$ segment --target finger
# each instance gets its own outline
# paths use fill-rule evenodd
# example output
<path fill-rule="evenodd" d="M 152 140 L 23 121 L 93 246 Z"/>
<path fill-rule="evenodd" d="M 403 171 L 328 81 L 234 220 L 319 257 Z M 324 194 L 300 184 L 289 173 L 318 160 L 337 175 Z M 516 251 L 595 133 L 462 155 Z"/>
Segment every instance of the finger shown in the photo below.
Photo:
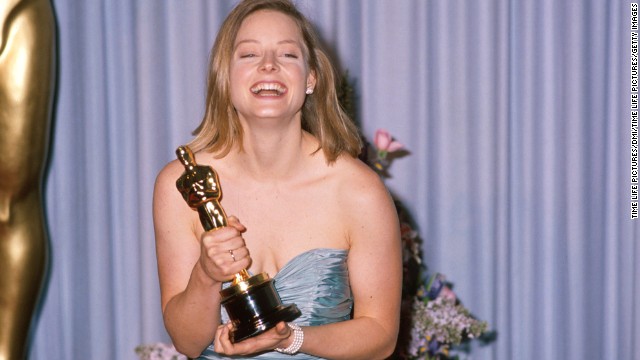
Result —
<path fill-rule="evenodd" d="M 249 257 L 242 257 L 244 258 L 238 260 L 230 265 L 231 269 L 234 274 L 244 269 L 249 269 L 251 264 L 251 258 Z"/>
<path fill-rule="evenodd" d="M 233 324 L 229 321 L 225 326 L 224 330 L 224 334 L 222 339 L 225 347 L 225 351 L 229 354 L 233 355 L 238 353 L 236 346 L 232 341 L 231 343 L 231 332 L 232 332 L 234 328 Z"/>
<path fill-rule="evenodd" d="M 233 249 L 228 251 L 229 257 L 233 262 L 241 261 L 242 260 L 250 256 L 248 248 L 244 247 L 240 247 L 240 248 Z"/>
<path fill-rule="evenodd" d="M 233 345 L 230 340 L 230 333 L 232 326 L 229 321 L 228 323 L 224 324 L 219 327 L 220 332 L 220 336 L 218 337 L 219 347 L 215 348 L 216 352 L 220 352 L 226 354 L 233 354 Z"/>
<path fill-rule="evenodd" d="M 219 255 L 211 261 L 213 264 L 212 271 L 213 269 L 217 275 L 225 281 L 230 280 L 239 272 L 244 269 L 248 262 L 246 257 L 239 261 L 233 261 L 229 253 L 224 253 Z"/>
<path fill-rule="evenodd" d="M 218 268 L 225 269 L 233 268 L 235 269 L 239 266 L 245 266 L 250 263 L 250 259 L 248 249 L 244 248 L 240 248 L 238 249 L 225 251 L 217 253 L 215 250 L 210 250 L 207 255 Z"/>
<path fill-rule="evenodd" d="M 245 241 L 237 230 L 231 230 L 233 231 L 228 231 L 222 236 L 204 236 L 202 242 L 202 250 L 206 252 L 209 257 L 213 259 L 219 254 L 226 253 L 228 254 L 230 250 L 236 251 L 238 249 L 245 247 Z M 245 253 L 240 255 L 246 255 Z"/>
<path fill-rule="evenodd" d="M 234 216 L 229 216 L 227 220 L 229 220 L 227 222 L 228 226 L 234 227 L 237 230 L 241 232 L 241 233 L 246 231 L 246 227 L 242 224 L 238 218 Z"/>
<path fill-rule="evenodd" d="M 277 334 L 282 335 L 286 335 L 288 336 L 291 330 L 290 329 L 286 324 L 286 323 L 282 321 L 278 323 L 277 323 L 275 327 L 274 327 Z"/>
<path fill-rule="evenodd" d="M 225 242 L 229 240 L 240 236 L 241 235 L 240 231 L 233 227 L 227 226 L 203 232 L 201 236 L 202 243 L 206 245 L 213 245 Z"/>
<path fill-rule="evenodd" d="M 238 265 L 233 263 L 241 262 L 243 267 L 251 263 L 251 259 L 249 249 L 245 246 L 244 241 L 232 241 L 216 247 L 212 247 L 207 250 L 207 256 L 215 262 L 219 267 Z"/>
<path fill-rule="evenodd" d="M 233 279 L 234 275 L 246 267 L 248 263 L 248 258 L 245 258 L 240 261 L 234 262 L 229 253 L 224 253 L 212 255 L 210 252 L 202 255 L 199 260 L 202 268 L 204 269 L 208 276 L 217 281 L 224 282 Z"/>
<path fill-rule="evenodd" d="M 221 339 L 222 334 L 224 330 L 225 325 L 221 323 L 216 330 L 216 333 L 214 339 L 214 347 L 215 351 L 219 353 L 223 353 L 224 351 Z"/>

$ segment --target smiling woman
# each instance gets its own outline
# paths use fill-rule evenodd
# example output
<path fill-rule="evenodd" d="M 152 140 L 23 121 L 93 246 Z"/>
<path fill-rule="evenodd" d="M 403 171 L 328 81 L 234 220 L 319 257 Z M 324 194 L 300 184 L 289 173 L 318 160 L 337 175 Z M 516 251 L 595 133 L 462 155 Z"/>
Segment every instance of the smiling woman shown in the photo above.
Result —
<path fill-rule="evenodd" d="M 301 56 L 307 68 L 315 78 L 315 85 L 304 89 L 306 94 L 315 96 L 305 98 L 301 111 L 302 128 L 315 136 L 320 142 L 324 153 L 328 160 L 334 161 L 342 151 L 356 157 L 362 146 L 355 125 L 340 108 L 335 85 L 337 80 L 333 66 L 326 53 L 321 47 L 319 38 L 308 20 L 289 2 L 256 1 L 240 3 L 228 16 L 219 32 L 211 52 L 205 113 L 203 121 L 195 132 L 196 136 L 189 146 L 195 151 L 204 149 L 225 154 L 235 145 L 243 146 L 242 141 L 244 133 L 229 94 L 231 86 L 230 79 L 231 64 L 244 42 L 236 37 L 245 18 L 260 10 L 275 12 L 280 16 L 284 16 L 295 25 L 295 37 L 283 39 L 281 51 L 296 50 L 300 52 L 285 53 L 286 57 Z M 257 55 L 249 53 L 241 55 L 252 57 Z M 259 34 L 267 28 L 259 28 Z"/>
<path fill-rule="evenodd" d="M 241 1 L 224 22 L 212 50 L 205 115 L 190 144 L 199 165 L 215 167 L 224 194 L 220 202 L 229 216 L 228 224 L 213 231 L 204 231 L 197 214 L 185 205 L 174 184 L 183 172 L 178 161 L 170 162 L 158 175 L 154 195 L 154 218 L 163 314 L 166 328 L 178 350 L 192 358 L 209 359 L 243 356 L 247 358 L 281 358 L 283 353 L 302 359 L 321 358 L 366 359 L 387 357 L 394 349 L 398 331 L 402 266 L 399 224 L 393 202 L 379 176 L 357 158 L 361 145 L 358 130 L 341 108 L 336 93 L 335 73 L 310 24 L 291 2 L 286 0 Z M 274 275 L 276 289 L 283 303 L 295 303 L 303 314 L 292 323 L 281 323 L 258 335 L 236 343 L 230 335 L 235 329 L 221 305 L 221 292 L 236 273 L 243 270 Z"/>
<path fill-rule="evenodd" d="M 230 66 L 230 81 L 231 99 L 241 123 L 259 118 L 278 118 L 287 117 L 294 118 L 298 116 L 306 97 L 306 89 L 313 89 L 315 85 L 315 72 L 310 70 L 303 52 L 303 45 L 301 33 L 294 20 L 281 12 L 266 10 L 262 10 L 248 16 L 237 34 L 235 48 Z"/>

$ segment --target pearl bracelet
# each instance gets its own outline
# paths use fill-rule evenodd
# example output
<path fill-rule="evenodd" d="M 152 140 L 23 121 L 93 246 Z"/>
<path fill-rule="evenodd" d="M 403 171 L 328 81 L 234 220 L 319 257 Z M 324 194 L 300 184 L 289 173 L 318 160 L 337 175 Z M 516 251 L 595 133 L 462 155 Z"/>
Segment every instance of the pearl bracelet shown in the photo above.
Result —
<path fill-rule="evenodd" d="M 286 348 L 275 348 L 274 350 L 281 353 L 292 355 L 298 352 L 302 345 L 304 340 L 304 333 L 301 328 L 297 324 L 293 323 L 287 323 L 287 324 L 294 334 L 294 339 L 292 343 Z"/>

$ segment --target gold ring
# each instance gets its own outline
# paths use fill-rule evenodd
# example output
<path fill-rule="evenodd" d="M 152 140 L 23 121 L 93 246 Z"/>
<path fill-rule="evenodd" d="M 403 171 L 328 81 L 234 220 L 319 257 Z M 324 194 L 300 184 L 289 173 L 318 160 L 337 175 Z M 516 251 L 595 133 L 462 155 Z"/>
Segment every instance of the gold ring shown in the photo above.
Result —
<path fill-rule="evenodd" d="M 233 250 L 229 250 L 229 252 L 234 262 L 236 261 L 235 254 L 234 256 Z"/>

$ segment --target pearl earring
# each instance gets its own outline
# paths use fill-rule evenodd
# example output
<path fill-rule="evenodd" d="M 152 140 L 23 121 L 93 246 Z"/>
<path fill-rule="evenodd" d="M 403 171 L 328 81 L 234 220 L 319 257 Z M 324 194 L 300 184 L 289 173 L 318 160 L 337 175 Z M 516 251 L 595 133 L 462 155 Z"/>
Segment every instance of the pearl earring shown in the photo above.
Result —
<path fill-rule="evenodd" d="M 307 88 L 306 90 L 306 94 L 308 95 L 312 94 L 314 90 L 312 89 L 314 88 Z"/>

